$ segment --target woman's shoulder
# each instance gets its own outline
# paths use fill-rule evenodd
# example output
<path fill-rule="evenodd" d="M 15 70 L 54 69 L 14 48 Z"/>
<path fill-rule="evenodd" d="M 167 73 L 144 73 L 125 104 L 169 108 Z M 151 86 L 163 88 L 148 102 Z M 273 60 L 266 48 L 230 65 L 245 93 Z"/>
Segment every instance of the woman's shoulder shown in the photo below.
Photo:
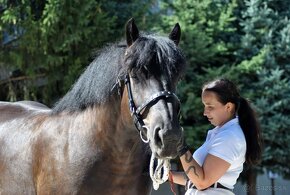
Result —
<path fill-rule="evenodd" d="M 232 125 L 231 127 L 217 133 L 213 140 L 211 144 L 211 147 L 209 153 L 216 156 L 221 157 L 225 160 L 231 163 L 236 159 L 244 155 L 246 151 L 246 141 L 243 133 L 241 128 L 237 125 Z"/>
<path fill-rule="evenodd" d="M 242 130 L 242 129 L 238 123 L 234 124 L 220 132 L 218 136 L 221 137 L 225 137 L 223 138 L 233 142 L 246 142 L 244 134 Z"/>

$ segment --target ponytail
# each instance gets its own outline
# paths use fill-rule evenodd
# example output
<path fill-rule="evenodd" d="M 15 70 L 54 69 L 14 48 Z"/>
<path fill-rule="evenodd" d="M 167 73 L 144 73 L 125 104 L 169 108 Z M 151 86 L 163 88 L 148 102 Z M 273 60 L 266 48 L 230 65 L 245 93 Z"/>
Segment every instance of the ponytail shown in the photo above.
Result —
<path fill-rule="evenodd" d="M 247 146 L 246 155 L 246 163 L 253 165 L 259 163 L 262 153 L 262 146 L 261 131 L 259 123 L 257 119 L 256 114 L 252 108 L 251 107 L 248 101 L 244 98 L 240 97 L 237 104 L 237 109 L 239 121 L 239 123 L 244 133 L 246 141 Z"/>

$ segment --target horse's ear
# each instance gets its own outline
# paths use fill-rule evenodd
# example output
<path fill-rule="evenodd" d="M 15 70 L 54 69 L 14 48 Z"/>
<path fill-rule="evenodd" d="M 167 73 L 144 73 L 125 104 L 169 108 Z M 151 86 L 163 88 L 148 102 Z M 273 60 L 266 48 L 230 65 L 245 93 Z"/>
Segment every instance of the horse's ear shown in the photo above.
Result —
<path fill-rule="evenodd" d="M 132 18 L 127 22 L 126 27 L 126 35 L 127 45 L 128 47 L 132 45 L 134 42 L 139 36 L 139 31 L 137 27 L 133 18 Z"/>
<path fill-rule="evenodd" d="M 174 41 L 175 44 L 178 45 L 180 40 L 181 34 L 181 29 L 179 23 L 176 23 L 173 29 L 169 35 L 169 38 Z"/>

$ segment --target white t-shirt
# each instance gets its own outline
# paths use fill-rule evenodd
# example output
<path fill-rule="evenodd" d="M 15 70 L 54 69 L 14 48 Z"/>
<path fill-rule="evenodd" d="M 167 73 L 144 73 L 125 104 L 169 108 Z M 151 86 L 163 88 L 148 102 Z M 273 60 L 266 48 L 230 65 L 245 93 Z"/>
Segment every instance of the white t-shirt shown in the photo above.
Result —
<path fill-rule="evenodd" d="M 245 162 L 246 146 L 246 141 L 242 130 L 238 122 L 238 118 L 234 118 L 223 125 L 224 126 L 214 128 L 214 129 L 208 131 L 205 143 L 194 152 L 193 157 L 200 166 L 202 166 L 207 155 L 210 154 L 220 158 L 226 161 L 231 164 L 229 168 L 226 172 L 217 182 L 218 182 L 228 188 L 233 189 L 236 182 L 239 176 L 243 169 L 243 163 Z"/>

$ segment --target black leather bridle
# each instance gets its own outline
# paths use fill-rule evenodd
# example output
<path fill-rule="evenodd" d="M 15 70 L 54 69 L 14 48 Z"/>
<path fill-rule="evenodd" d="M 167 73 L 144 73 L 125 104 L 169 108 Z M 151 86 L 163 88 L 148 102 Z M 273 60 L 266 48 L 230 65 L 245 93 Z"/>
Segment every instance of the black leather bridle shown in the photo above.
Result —
<path fill-rule="evenodd" d="M 172 98 L 177 101 L 179 107 L 180 109 L 180 101 L 178 97 L 172 92 L 168 91 L 162 91 L 158 92 L 153 95 L 141 105 L 137 108 L 134 102 L 133 96 L 131 88 L 130 79 L 129 74 L 127 74 L 124 79 L 126 87 L 127 87 L 128 95 L 129 106 L 131 114 L 132 117 L 137 130 L 138 131 L 143 142 L 147 143 L 149 142 L 149 138 L 145 139 L 143 137 L 144 133 L 146 136 L 146 132 L 144 132 L 145 128 L 145 124 L 142 117 L 141 112 L 152 104 L 160 100 L 161 99 L 167 99 Z M 179 109 L 178 112 L 178 118 L 180 113 L 180 111 Z"/>

